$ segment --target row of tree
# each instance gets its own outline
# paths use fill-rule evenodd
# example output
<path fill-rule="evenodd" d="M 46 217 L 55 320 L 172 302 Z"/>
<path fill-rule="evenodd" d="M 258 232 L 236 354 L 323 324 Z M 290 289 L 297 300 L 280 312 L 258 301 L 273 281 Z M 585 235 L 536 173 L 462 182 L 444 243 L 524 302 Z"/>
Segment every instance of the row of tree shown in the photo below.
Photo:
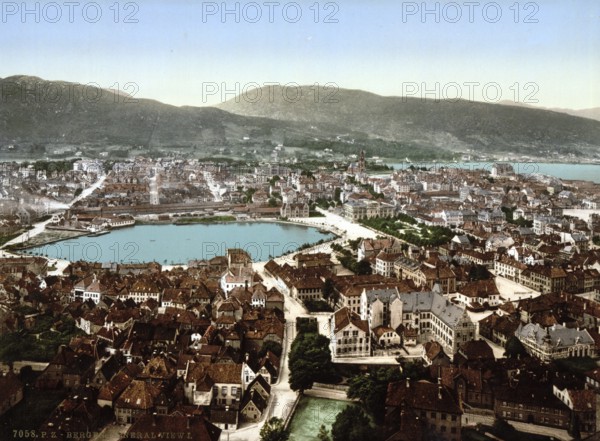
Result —
<path fill-rule="evenodd" d="M 310 322 L 306 325 L 299 321 L 297 324 L 298 333 L 291 346 L 288 364 L 290 372 L 289 382 L 291 390 L 298 391 L 301 395 L 306 390 L 311 388 L 315 382 L 329 382 L 336 379 L 337 376 L 331 358 L 331 352 L 329 347 L 330 341 L 328 338 L 318 332 L 316 322 Z"/>

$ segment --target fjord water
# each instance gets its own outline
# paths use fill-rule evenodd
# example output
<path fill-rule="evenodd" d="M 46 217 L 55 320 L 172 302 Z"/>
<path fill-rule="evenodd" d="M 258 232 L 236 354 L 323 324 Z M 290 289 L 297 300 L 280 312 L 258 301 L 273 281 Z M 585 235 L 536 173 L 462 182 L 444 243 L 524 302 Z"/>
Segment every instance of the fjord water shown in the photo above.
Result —
<path fill-rule="evenodd" d="M 116 230 L 104 235 L 92 237 L 84 236 L 29 249 L 29 253 L 73 261 L 82 260 L 94 262 L 140 263 L 153 261 L 163 264 L 184 264 L 193 259 L 209 259 L 216 256 L 225 255 L 228 248 L 241 248 L 249 252 L 254 261 L 265 261 L 296 250 L 305 243 L 315 243 L 321 240 L 330 240 L 336 236 L 310 227 L 286 223 L 272 222 L 230 222 L 232 223 L 178 225 L 142 225 Z"/>
<path fill-rule="evenodd" d="M 527 162 L 519 162 L 506 161 L 513 166 L 515 172 L 524 175 L 539 174 L 551 176 L 561 179 L 572 180 L 585 180 L 600 183 L 600 164 L 581 164 L 559 163 Z M 412 165 L 416 167 L 439 168 L 443 167 L 454 168 L 461 168 L 471 170 L 480 169 L 491 171 L 494 162 L 445 162 L 441 161 L 436 163 L 428 162 L 412 162 L 392 163 L 386 164 L 396 169 L 407 169 Z"/>

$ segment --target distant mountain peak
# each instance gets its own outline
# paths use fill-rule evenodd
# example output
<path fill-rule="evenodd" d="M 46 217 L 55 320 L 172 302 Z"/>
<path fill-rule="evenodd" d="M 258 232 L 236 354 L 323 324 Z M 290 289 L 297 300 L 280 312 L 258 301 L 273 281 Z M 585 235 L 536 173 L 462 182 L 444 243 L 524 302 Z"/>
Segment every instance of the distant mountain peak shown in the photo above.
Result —
<path fill-rule="evenodd" d="M 279 86 L 260 89 L 260 99 L 252 98 L 251 91 L 214 107 L 177 107 L 146 99 L 127 100 L 128 96 L 108 90 L 96 96 L 84 94 L 86 85 L 57 81 L 47 81 L 34 76 L 16 75 L 0 80 L 0 86 L 5 92 L 17 83 L 17 90 L 4 95 L 0 105 L 0 145 L 20 143 L 59 144 L 78 144 L 91 143 L 105 145 L 143 146 L 160 149 L 164 147 L 184 146 L 188 147 L 240 145 L 247 141 L 266 146 L 284 141 L 317 143 L 310 148 L 322 149 L 325 141 L 345 147 L 338 135 L 345 134 L 353 141 L 347 150 L 355 152 L 359 143 L 385 142 L 390 151 L 397 148 L 461 151 L 473 149 L 486 153 L 511 152 L 528 154 L 545 151 L 584 154 L 600 152 L 600 121 L 527 106 L 501 105 L 480 102 L 423 100 L 415 97 L 388 97 L 360 90 L 308 85 L 287 88 Z M 18 84 L 33 83 L 42 83 L 55 93 L 44 95 L 36 90 L 18 94 Z M 59 93 L 62 87 L 73 93 Z"/>

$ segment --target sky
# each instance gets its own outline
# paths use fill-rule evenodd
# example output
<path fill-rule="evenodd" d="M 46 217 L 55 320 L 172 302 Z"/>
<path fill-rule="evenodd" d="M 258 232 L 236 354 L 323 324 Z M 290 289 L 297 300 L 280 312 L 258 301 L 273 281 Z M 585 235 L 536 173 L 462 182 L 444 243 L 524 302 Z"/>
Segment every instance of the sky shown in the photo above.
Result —
<path fill-rule="evenodd" d="M 150 98 L 174 105 L 213 105 L 258 86 L 273 83 L 290 86 L 315 84 L 370 91 L 381 95 L 445 99 L 469 99 L 488 102 L 504 101 L 553 108 L 585 109 L 600 106 L 600 2 L 596 0 L 540 0 L 536 2 L 497 1 L 417 2 L 388 1 L 290 2 L 283 1 L 231 2 L 172 1 L 96 2 L 60 0 L 56 2 L 35 1 L 0 2 L 0 77 L 29 74 L 48 80 L 63 80 L 121 90 L 141 98 Z"/>

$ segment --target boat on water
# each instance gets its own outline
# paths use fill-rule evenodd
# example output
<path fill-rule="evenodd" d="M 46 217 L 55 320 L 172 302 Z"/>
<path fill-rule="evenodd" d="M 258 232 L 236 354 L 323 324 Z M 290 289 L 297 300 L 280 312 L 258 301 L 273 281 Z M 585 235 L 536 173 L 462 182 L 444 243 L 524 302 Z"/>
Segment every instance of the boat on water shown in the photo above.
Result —
<path fill-rule="evenodd" d="M 110 233 L 110 231 L 108 230 L 101 230 L 93 232 L 87 235 L 90 237 L 94 237 L 99 236 Z"/>

